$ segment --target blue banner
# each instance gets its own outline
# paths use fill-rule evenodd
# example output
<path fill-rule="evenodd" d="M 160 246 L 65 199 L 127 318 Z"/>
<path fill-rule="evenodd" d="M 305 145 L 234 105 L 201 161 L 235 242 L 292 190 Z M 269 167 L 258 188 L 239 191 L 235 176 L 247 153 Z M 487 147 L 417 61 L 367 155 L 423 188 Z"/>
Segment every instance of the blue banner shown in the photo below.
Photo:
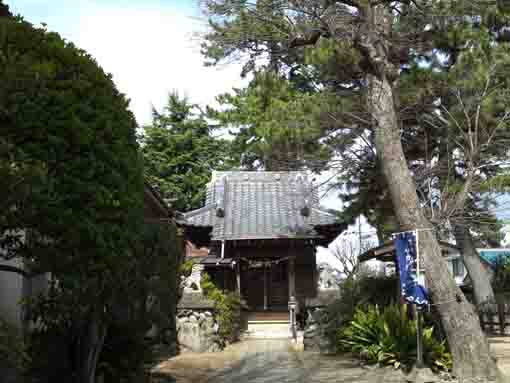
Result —
<path fill-rule="evenodd" d="M 401 233 L 394 235 L 394 242 L 396 251 L 396 255 L 400 277 L 401 291 L 402 295 L 407 302 L 415 304 L 419 306 L 428 304 L 428 293 L 424 286 L 420 285 L 418 281 L 417 268 L 417 253 L 416 234 L 413 230 L 409 232 Z"/>

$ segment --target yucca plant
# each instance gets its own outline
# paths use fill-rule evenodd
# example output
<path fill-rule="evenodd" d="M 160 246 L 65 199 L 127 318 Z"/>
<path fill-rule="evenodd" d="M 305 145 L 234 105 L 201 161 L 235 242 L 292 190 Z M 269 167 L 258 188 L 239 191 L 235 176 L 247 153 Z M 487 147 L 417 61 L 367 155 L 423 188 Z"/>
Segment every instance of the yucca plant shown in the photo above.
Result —
<path fill-rule="evenodd" d="M 377 363 L 383 365 L 391 365 L 397 368 L 410 368 L 416 360 L 417 354 L 416 329 L 416 321 L 408 319 L 407 306 L 389 305 L 382 311 L 376 306 L 370 306 L 364 310 L 358 309 L 349 325 L 338 332 L 338 343 L 340 351 L 347 351 L 359 354 L 369 363 Z M 434 335 L 433 327 L 425 327 L 423 333 L 425 362 L 433 369 L 451 370 L 451 357 L 444 342 L 439 342 Z"/>

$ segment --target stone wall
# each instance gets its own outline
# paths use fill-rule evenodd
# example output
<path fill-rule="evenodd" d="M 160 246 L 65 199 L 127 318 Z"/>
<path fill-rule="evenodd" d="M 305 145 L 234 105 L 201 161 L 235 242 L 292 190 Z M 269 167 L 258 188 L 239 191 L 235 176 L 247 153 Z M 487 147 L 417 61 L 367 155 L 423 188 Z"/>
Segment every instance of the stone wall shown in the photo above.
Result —
<path fill-rule="evenodd" d="M 223 343 L 218 334 L 218 324 L 212 310 L 190 309 L 179 309 L 177 316 L 177 330 L 179 346 L 182 352 L 193 352 L 204 353 L 221 351 L 224 348 Z"/>
<path fill-rule="evenodd" d="M 218 335 L 218 331 L 219 327 L 214 314 L 214 302 L 208 299 L 199 291 L 185 291 L 178 305 L 177 318 L 176 322 L 179 347 L 181 352 L 214 352 L 221 351 L 223 347 L 222 341 Z"/>
<path fill-rule="evenodd" d="M 324 323 L 326 319 L 324 309 L 320 308 L 307 308 L 307 318 L 303 338 L 304 350 L 318 352 L 325 354 L 333 353 L 335 352 L 334 347 L 326 336 L 325 331 Z"/>

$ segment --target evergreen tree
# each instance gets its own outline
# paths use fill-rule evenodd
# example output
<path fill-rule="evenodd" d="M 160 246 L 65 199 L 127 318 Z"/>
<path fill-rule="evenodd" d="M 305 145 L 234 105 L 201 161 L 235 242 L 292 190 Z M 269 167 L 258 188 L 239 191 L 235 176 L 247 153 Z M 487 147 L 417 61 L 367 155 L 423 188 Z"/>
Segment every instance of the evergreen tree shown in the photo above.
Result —
<path fill-rule="evenodd" d="M 68 352 L 72 361 L 72 375 L 66 377 L 70 382 L 94 383 L 97 364 L 117 297 L 127 269 L 132 260 L 131 245 L 140 228 L 142 216 L 142 172 L 136 137 L 136 122 L 128 107 L 128 101 L 117 89 L 112 80 L 87 53 L 66 42 L 57 34 L 33 26 L 19 17 L 0 17 L 0 168 L 2 213 L 0 219 L 2 258 L 22 257 L 29 275 L 50 273 L 53 281 L 46 296 L 40 297 L 33 312 L 35 322 L 45 332 L 72 336 Z M 0 10 L 5 9 L 0 2 Z"/>
<path fill-rule="evenodd" d="M 153 110 L 153 123 L 145 127 L 141 141 L 145 175 L 150 182 L 158 187 L 163 197 L 169 201 L 176 210 L 186 211 L 196 209 L 203 205 L 205 197 L 205 185 L 210 179 L 212 170 L 220 170 L 231 166 L 228 141 L 214 136 L 215 132 L 202 113 L 197 111 L 197 107 L 184 98 L 179 97 L 175 92 L 169 95 L 167 104 L 162 113 Z"/>

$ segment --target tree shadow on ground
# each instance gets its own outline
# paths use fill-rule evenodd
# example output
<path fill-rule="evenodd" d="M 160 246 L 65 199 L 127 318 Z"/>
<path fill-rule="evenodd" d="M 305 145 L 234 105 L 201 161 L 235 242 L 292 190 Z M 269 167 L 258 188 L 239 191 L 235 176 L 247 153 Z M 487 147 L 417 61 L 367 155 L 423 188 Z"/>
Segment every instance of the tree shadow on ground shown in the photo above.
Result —
<path fill-rule="evenodd" d="M 272 382 L 285 383 L 313 383 L 339 381 L 347 383 L 362 383 L 371 381 L 366 379 L 367 371 L 362 369 L 353 361 L 331 357 L 313 353 L 286 352 L 288 353 L 273 353 L 270 357 L 265 353 L 257 353 L 245 356 L 235 363 L 213 375 L 211 383 L 233 382 L 238 383 L 268 383 Z"/>

